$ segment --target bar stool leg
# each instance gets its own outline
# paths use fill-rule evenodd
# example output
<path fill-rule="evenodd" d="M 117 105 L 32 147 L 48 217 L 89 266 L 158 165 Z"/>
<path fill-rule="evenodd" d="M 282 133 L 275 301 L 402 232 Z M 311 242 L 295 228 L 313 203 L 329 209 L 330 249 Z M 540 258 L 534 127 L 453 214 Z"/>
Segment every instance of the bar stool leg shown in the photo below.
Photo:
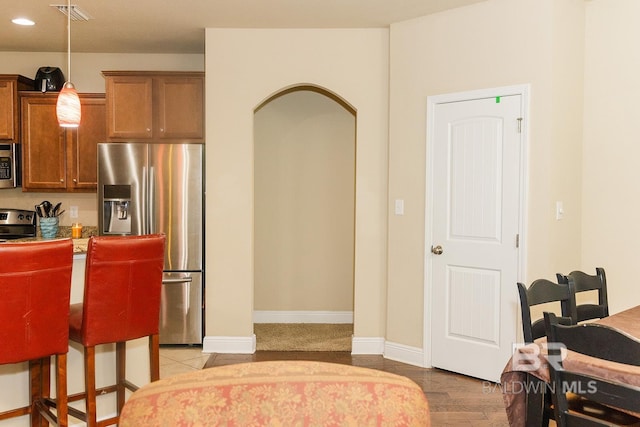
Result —
<path fill-rule="evenodd" d="M 42 378 L 43 374 L 42 369 L 43 364 L 41 359 L 29 361 L 30 394 L 30 423 L 31 427 L 42 427 L 46 426 L 45 421 L 37 410 L 36 407 L 36 402 L 42 394 Z"/>
<path fill-rule="evenodd" d="M 159 356 L 159 337 L 158 333 L 153 335 L 149 336 L 149 346 L 150 368 L 150 381 L 152 382 L 156 381 L 160 379 Z"/>
<path fill-rule="evenodd" d="M 96 427 L 97 421 L 96 391 L 95 368 L 95 346 L 84 347 L 85 380 L 86 406 L 86 421 L 87 427 Z"/>
<path fill-rule="evenodd" d="M 68 427 L 68 422 L 67 375 L 67 354 L 56 355 L 56 395 L 57 407 L 56 405 L 58 423 L 59 427 Z"/>
<path fill-rule="evenodd" d="M 55 407 L 56 411 L 55 416 L 48 408 L 52 405 L 47 402 L 51 397 L 50 393 L 51 357 L 46 357 L 39 359 L 29 361 L 30 393 L 30 423 L 31 427 L 49 427 L 50 423 L 54 423 L 60 427 L 68 427 L 67 394 L 67 381 L 66 377 L 67 355 L 62 354 L 55 357 L 56 363 L 55 371 L 56 375 L 56 394 Z"/>
<path fill-rule="evenodd" d="M 126 383 L 126 342 L 116 342 L 116 383 L 117 405 L 117 415 L 119 416 L 125 403 Z"/>
<path fill-rule="evenodd" d="M 40 397 L 39 404 L 42 405 L 42 399 L 50 398 L 51 382 L 51 357 L 47 357 L 40 360 L 41 366 L 41 392 Z M 44 416 L 39 411 L 35 411 L 41 420 L 41 425 L 44 427 L 48 427 L 49 424 Z"/>

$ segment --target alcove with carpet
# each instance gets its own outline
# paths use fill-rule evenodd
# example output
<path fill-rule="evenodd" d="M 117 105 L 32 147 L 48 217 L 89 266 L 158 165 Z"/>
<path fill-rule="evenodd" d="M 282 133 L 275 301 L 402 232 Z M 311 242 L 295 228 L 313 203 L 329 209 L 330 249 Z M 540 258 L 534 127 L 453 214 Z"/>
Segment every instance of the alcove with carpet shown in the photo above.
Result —
<path fill-rule="evenodd" d="M 314 85 L 297 85 L 280 90 L 257 107 L 254 113 L 254 327 L 257 350 L 322 351 L 350 351 L 353 328 L 354 284 L 356 111 L 340 97 L 328 90 Z"/>

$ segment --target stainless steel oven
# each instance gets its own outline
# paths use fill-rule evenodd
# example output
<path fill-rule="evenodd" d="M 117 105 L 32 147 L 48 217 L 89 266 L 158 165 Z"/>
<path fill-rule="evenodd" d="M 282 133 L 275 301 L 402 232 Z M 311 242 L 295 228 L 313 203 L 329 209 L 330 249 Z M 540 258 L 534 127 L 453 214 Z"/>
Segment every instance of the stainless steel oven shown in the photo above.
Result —
<path fill-rule="evenodd" d="M 0 188 L 13 188 L 21 186 L 21 171 L 20 164 L 21 166 L 20 144 L 12 143 L 0 143 Z"/>
<path fill-rule="evenodd" d="M 31 237 L 36 237 L 36 213 L 33 211 L 17 209 L 10 209 L 0 208 L 0 242 L 10 240 Z"/>

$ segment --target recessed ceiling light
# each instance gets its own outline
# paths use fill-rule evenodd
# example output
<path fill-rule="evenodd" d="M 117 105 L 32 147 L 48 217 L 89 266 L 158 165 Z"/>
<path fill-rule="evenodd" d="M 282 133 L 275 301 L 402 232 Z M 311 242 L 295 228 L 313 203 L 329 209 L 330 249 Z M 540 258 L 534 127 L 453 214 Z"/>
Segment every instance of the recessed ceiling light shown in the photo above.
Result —
<path fill-rule="evenodd" d="M 13 23 L 18 25 L 29 26 L 35 25 L 35 22 L 26 18 L 16 18 L 12 20 Z"/>

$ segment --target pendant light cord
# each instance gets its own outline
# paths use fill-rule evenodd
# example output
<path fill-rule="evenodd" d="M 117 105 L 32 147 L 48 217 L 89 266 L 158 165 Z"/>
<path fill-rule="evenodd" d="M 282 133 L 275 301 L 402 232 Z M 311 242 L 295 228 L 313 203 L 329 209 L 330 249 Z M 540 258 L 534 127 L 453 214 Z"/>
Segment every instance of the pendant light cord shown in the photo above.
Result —
<path fill-rule="evenodd" d="M 68 76 L 67 81 L 71 82 L 71 56 L 70 58 L 71 52 L 70 41 L 71 37 L 70 32 L 70 23 L 71 19 L 70 17 L 71 13 L 71 9 L 70 0 L 68 0 L 67 14 L 68 16 L 67 36 L 68 44 Z"/>

